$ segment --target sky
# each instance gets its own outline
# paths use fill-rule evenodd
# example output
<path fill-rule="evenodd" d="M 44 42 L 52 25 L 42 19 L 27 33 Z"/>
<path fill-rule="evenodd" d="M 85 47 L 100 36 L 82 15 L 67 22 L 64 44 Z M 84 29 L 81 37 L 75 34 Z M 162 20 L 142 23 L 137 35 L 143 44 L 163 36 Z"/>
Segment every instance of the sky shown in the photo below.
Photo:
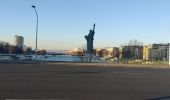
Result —
<path fill-rule="evenodd" d="M 25 42 L 26 45 L 35 48 L 35 38 L 36 20 L 36 16 L 33 8 L 31 8 L 31 5 L 35 4 L 38 12 L 39 18 L 38 46 L 39 49 L 49 49 L 66 50 L 86 46 L 86 41 L 84 36 L 88 34 L 89 30 L 93 28 L 93 23 L 96 22 L 96 27 L 94 39 L 94 48 L 117 47 L 128 42 L 130 40 L 136 39 L 143 42 L 144 44 L 161 43 L 170 43 L 170 0 L 0 0 L 0 40 L 8 42 L 12 44 L 14 43 L 14 36 L 19 35 L 24 36 Z"/>

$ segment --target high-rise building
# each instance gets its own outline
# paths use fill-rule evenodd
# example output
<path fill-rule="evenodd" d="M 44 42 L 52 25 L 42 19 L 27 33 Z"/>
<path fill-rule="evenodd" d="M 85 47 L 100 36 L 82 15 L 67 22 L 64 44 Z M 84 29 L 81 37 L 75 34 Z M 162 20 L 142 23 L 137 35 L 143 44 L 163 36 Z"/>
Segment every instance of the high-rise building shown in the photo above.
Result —
<path fill-rule="evenodd" d="M 22 36 L 15 35 L 14 40 L 14 45 L 20 48 L 23 48 L 24 46 L 24 37 Z"/>

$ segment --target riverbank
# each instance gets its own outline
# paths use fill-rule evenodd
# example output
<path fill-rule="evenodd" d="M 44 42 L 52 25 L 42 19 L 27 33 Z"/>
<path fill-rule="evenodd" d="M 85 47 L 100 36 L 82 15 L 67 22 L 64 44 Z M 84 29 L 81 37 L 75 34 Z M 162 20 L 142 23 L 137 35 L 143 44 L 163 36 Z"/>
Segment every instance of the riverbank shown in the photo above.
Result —
<path fill-rule="evenodd" d="M 3 66 L 1 65 L 5 66 L 9 64 L 15 65 L 13 66 L 20 64 L 18 65 L 22 64 L 20 65 L 25 64 L 31 64 L 35 65 L 39 64 L 48 65 L 46 66 L 51 65 L 61 65 L 63 66 L 68 65 L 83 66 L 88 66 L 107 67 L 105 66 L 110 67 L 130 67 L 145 68 L 170 68 L 170 66 L 161 66 L 157 65 L 143 64 L 121 64 L 105 63 L 88 63 L 74 62 L 70 61 L 72 62 L 66 61 L 40 61 L 36 60 L 38 61 L 34 60 L 0 60 L 0 65 Z"/>
<path fill-rule="evenodd" d="M 57 64 L 64 65 L 68 65 L 83 66 L 88 66 L 103 67 L 131 67 L 136 68 L 134 67 L 139 68 L 170 68 L 170 66 L 162 66 L 154 65 L 140 64 L 117 64 L 103 63 L 87 63 L 73 62 L 48 62 L 49 65 L 59 65 Z"/>
<path fill-rule="evenodd" d="M 0 60 L 0 64 L 41 64 L 39 63 L 43 64 L 45 62 L 40 61 L 30 60 Z"/>
<path fill-rule="evenodd" d="M 121 66 L 148 66 L 146 67 L 151 66 L 152 68 L 152 66 L 156 67 L 154 66 L 163 67 L 170 67 L 168 64 L 170 63 L 167 61 L 148 61 L 138 60 L 140 59 L 136 60 L 130 60 L 126 59 L 118 61 L 114 61 L 114 59 L 112 62 L 112 59 L 108 60 L 109 59 L 104 59 L 100 58 L 96 59 L 90 63 L 81 62 L 81 61 L 80 57 L 76 56 L 66 55 L 50 56 L 49 55 L 47 56 L 43 56 L 39 55 L 37 56 L 37 60 L 34 58 L 34 56 L 28 55 L 30 56 L 24 55 L 15 55 L 15 57 L 7 56 L 4 56 L 6 55 L 0 57 L 0 64 L 44 64 L 61 63 L 76 63 L 80 65 L 81 64 L 86 64 L 84 65 L 93 64 L 105 65 L 114 66 L 116 65 Z M 30 59 L 30 57 L 33 57 L 33 58 L 34 59 Z M 15 59 L 16 58 L 18 59 Z"/>

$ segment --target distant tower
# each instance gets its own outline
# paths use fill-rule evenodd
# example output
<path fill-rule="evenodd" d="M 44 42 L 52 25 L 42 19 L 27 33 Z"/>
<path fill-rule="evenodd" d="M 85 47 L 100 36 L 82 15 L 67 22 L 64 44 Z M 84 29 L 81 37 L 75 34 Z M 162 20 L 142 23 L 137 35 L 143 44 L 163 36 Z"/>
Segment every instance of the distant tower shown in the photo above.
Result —
<path fill-rule="evenodd" d="M 22 36 L 15 35 L 14 40 L 14 45 L 20 48 L 23 48 L 24 46 L 24 37 Z"/>

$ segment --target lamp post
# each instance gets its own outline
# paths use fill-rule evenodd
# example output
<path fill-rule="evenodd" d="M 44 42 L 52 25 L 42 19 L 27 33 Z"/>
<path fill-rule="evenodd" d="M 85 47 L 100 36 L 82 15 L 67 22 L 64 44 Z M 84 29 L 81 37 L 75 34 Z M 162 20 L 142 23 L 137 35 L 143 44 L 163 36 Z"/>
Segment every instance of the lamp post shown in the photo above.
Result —
<path fill-rule="evenodd" d="M 35 4 L 34 6 L 33 4 L 32 7 L 35 11 L 37 19 L 36 32 L 36 42 L 35 51 L 39 50 L 37 48 L 37 43 L 38 31 L 38 14 L 36 8 Z"/>

